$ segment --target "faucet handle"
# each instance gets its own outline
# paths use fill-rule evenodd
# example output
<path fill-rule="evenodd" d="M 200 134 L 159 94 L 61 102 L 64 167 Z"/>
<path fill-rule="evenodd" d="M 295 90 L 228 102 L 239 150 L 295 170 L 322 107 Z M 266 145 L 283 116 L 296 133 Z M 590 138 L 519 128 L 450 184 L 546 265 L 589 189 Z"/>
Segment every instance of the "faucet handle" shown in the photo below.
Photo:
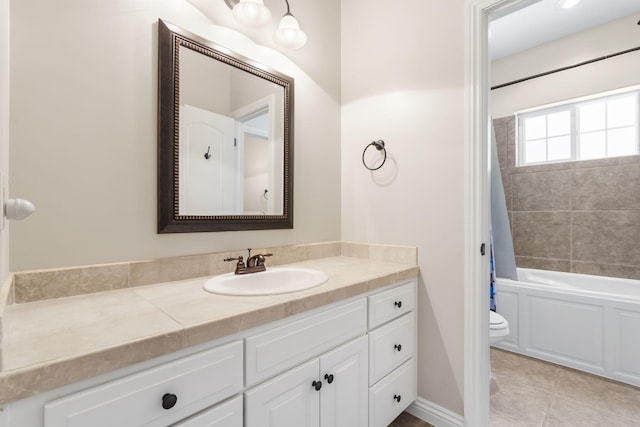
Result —
<path fill-rule="evenodd" d="M 256 261 L 256 266 L 264 266 L 266 256 L 267 257 L 273 256 L 272 252 L 267 254 L 260 254 L 255 256 L 258 257 Z"/>
<path fill-rule="evenodd" d="M 239 257 L 235 257 L 225 258 L 224 261 L 237 261 L 235 272 L 235 274 L 241 274 L 245 271 L 246 267 L 244 263 L 244 259 L 243 256 L 237 256 Z"/>

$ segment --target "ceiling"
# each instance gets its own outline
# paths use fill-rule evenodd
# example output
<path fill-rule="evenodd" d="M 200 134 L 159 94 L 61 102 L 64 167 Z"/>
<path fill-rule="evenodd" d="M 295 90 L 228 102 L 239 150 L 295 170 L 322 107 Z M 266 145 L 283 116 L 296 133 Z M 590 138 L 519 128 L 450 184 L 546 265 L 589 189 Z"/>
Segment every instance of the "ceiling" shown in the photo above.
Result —
<path fill-rule="evenodd" d="M 489 42 L 491 59 L 498 59 L 566 36 L 632 14 L 640 12 L 640 0 L 583 0 L 576 6 L 571 9 L 563 9 L 559 7 L 558 0 L 541 0 L 537 1 L 529 1 L 530 5 L 507 15 L 499 17 L 490 23 L 490 37 Z"/>

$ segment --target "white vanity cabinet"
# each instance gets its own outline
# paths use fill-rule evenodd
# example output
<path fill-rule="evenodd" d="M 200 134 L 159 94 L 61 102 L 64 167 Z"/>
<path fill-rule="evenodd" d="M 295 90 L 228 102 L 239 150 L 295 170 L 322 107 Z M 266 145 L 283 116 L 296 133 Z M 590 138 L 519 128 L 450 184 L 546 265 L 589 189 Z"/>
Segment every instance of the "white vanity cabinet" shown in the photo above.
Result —
<path fill-rule="evenodd" d="M 172 427 L 242 427 L 243 424 L 242 395 L 240 395 L 228 400 L 213 407 L 209 408 L 175 424 L 172 424 Z"/>
<path fill-rule="evenodd" d="M 341 302 L 337 302 L 270 323 L 183 351 L 181 357 L 166 355 L 164 359 L 143 362 L 139 370 L 131 369 L 125 374 L 115 372 L 96 377 L 90 385 L 73 384 L 21 402 L 16 408 L 11 427 L 254 427 L 385 427 L 416 399 L 415 349 L 416 345 L 416 280 L 412 279 Z M 28 416 L 37 412 L 44 418 Z"/>
<path fill-rule="evenodd" d="M 416 284 L 413 280 L 357 300 L 246 339 L 247 380 L 250 384 L 277 371 L 285 372 L 245 392 L 245 427 L 361 427 L 368 426 L 385 427 L 415 400 L 416 392 L 415 368 L 416 318 L 415 314 Z M 355 335 L 361 335 L 318 357 L 319 348 L 326 349 Z"/>
<path fill-rule="evenodd" d="M 397 287 L 369 296 L 369 361 L 369 427 L 385 427 L 415 400 L 416 390 L 415 348 L 416 344 L 416 315 L 414 311 L 416 298 L 416 285 L 413 281 Z"/>
<path fill-rule="evenodd" d="M 368 418 L 367 409 L 367 380 L 368 376 L 367 363 L 367 337 L 363 335 L 356 339 L 258 386 L 245 393 L 245 427 L 366 427 Z"/>
<path fill-rule="evenodd" d="M 241 395 L 214 406 L 173 425 L 171 427 L 243 427 L 243 400 Z"/>
<path fill-rule="evenodd" d="M 47 403 L 44 407 L 44 427 L 63 427 L 168 426 L 242 391 L 243 385 L 243 350 L 242 341 L 236 341 L 229 344 L 204 351 L 95 387 Z M 235 424 L 228 422 L 219 426 L 230 427 Z M 241 426 L 242 412 L 237 415 Z M 205 425 L 209 424 L 192 424 L 192 426 Z"/>

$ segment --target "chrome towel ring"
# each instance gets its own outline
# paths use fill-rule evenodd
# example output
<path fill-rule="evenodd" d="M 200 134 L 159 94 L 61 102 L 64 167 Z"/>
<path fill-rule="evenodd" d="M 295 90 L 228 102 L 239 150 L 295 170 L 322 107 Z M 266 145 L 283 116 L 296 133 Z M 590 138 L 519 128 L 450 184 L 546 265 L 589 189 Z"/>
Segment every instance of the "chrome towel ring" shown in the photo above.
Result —
<path fill-rule="evenodd" d="M 366 146 L 362 154 L 362 162 L 366 169 L 373 171 L 380 169 L 384 164 L 386 160 L 387 156 L 386 150 L 385 148 L 385 144 L 383 140 L 378 140 L 372 142 Z M 370 167 L 366 164 L 365 159 L 365 155 L 370 146 L 374 146 L 378 151 L 383 151 L 383 159 L 381 164 L 376 167 Z"/>

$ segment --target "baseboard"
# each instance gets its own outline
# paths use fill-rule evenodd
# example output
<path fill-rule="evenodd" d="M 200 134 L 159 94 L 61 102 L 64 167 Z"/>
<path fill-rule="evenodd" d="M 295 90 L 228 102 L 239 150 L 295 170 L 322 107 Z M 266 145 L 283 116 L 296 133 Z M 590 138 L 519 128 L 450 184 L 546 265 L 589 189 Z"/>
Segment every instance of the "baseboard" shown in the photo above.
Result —
<path fill-rule="evenodd" d="M 432 402 L 419 398 L 415 402 L 408 407 L 406 411 L 415 416 L 437 427 L 464 427 L 464 419 L 462 416 Z"/>

